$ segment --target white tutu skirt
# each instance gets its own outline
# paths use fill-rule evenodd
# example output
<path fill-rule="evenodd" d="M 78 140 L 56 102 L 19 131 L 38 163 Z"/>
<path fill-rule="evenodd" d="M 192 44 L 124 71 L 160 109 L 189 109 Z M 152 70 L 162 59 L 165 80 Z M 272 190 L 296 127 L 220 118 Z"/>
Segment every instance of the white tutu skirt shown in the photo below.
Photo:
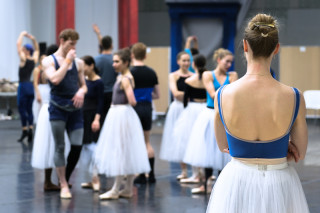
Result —
<path fill-rule="evenodd" d="M 111 177 L 121 175 L 133 175 L 139 173 L 145 173 L 150 171 L 150 167 L 145 143 L 144 139 L 142 126 L 138 117 L 134 109 L 129 105 L 112 105 L 109 110 L 102 128 L 96 147 L 94 161 L 98 170 L 99 174 L 104 174 Z"/>
<path fill-rule="evenodd" d="M 219 176 L 214 186 L 207 209 L 207 213 L 274 213 L 308 213 L 309 211 L 304 193 L 298 176 L 294 168 L 286 164 L 280 164 L 276 165 L 277 169 L 269 170 L 259 170 L 246 165 L 237 160 L 233 159 L 223 170 Z"/>
<path fill-rule="evenodd" d="M 160 159 L 165 160 L 169 160 L 172 153 L 173 133 L 173 130 L 176 122 L 184 108 L 182 102 L 175 100 L 170 104 L 166 117 L 163 130 L 161 147 L 160 152 Z"/>
<path fill-rule="evenodd" d="M 49 103 L 50 97 L 50 88 L 49 84 L 39 84 L 38 87 L 40 93 L 41 99 L 41 103 L 40 103 L 36 100 L 36 96 L 34 99 L 32 107 L 32 110 L 34 118 L 34 124 L 36 124 L 38 119 L 38 117 L 42 104 L 47 103 Z"/>
<path fill-rule="evenodd" d="M 52 134 L 51 125 L 50 125 L 48 108 L 50 104 L 46 103 L 42 105 L 42 106 L 40 111 L 36 128 L 34 136 L 33 148 L 32 153 L 31 163 L 32 167 L 40 169 L 55 168 L 54 160 L 55 144 Z M 70 148 L 70 142 L 68 137 L 65 132 L 65 158 L 69 154 Z"/>
<path fill-rule="evenodd" d="M 171 152 L 168 161 L 175 162 L 182 162 L 184 157 L 187 145 L 188 145 L 190 134 L 192 130 L 195 121 L 198 116 L 206 107 L 206 103 L 199 103 L 189 102 L 188 105 L 182 112 L 175 124 L 175 126 L 173 132 L 173 139 L 171 143 Z"/>
<path fill-rule="evenodd" d="M 222 170 L 223 168 L 231 159 L 230 155 L 226 153 L 222 153 L 219 148 L 215 137 L 214 126 L 214 119 L 215 115 L 214 113 L 214 109 L 209 108 L 205 108 L 198 116 L 193 126 L 183 160 L 183 162 L 196 167 L 211 168 L 219 170 Z"/>

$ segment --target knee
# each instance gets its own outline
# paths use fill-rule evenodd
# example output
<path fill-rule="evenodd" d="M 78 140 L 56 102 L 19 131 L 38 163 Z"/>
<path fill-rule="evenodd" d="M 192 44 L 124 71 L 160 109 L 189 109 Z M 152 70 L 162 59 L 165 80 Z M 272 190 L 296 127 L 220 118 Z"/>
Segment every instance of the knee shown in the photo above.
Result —
<path fill-rule="evenodd" d="M 70 131 L 69 136 L 71 145 L 78 146 L 80 147 L 80 151 L 81 149 L 83 137 L 83 128 L 74 130 L 71 132 Z"/>

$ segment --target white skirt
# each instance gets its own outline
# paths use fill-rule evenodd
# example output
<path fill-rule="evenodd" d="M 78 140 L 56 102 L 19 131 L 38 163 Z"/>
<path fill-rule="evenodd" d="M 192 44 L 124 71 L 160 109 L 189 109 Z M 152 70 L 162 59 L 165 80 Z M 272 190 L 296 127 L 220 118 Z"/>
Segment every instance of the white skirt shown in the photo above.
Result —
<path fill-rule="evenodd" d="M 223 170 L 219 176 L 214 186 L 207 209 L 207 213 L 262 213 L 308 213 L 309 211 L 301 183 L 295 169 L 287 164 L 287 163 L 275 165 L 268 165 L 268 171 L 263 168 L 259 168 L 258 165 L 252 166 L 246 165 L 235 159 L 233 159 Z"/>
<path fill-rule="evenodd" d="M 102 128 L 100 134 L 96 147 L 94 161 L 97 167 L 99 174 L 104 174 L 107 176 L 130 175 L 149 172 L 150 168 L 143 132 L 142 126 L 138 117 L 134 109 L 129 105 L 112 105 L 109 110 Z"/>
<path fill-rule="evenodd" d="M 184 157 L 187 145 L 188 145 L 190 134 L 192 130 L 195 121 L 197 117 L 206 107 L 206 103 L 201 103 L 189 102 L 188 105 L 182 112 L 175 124 L 175 126 L 173 132 L 173 140 L 171 143 L 171 147 L 172 151 L 170 155 L 168 160 L 172 162 L 182 162 Z"/>
<path fill-rule="evenodd" d="M 183 162 L 196 167 L 211 168 L 219 170 L 222 170 L 223 168 L 231 159 L 230 155 L 226 153 L 222 153 L 219 148 L 215 137 L 214 126 L 214 119 L 215 115 L 214 113 L 214 109 L 208 108 L 206 107 L 198 116 L 195 122 L 190 135 L 189 140 L 183 160 Z"/>
<path fill-rule="evenodd" d="M 40 169 L 55 168 L 54 160 L 55 144 L 52 134 L 51 125 L 50 125 L 48 108 L 50 104 L 44 103 L 41 108 L 38 119 L 38 121 L 35 132 L 34 137 L 32 154 L 31 163 L 32 167 Z M 69 138 L 65 132 L 65 158 L 69 153 L 70 149 L 70 145 Z"/>
<path fill-rule="evenodd" d="M 50 88 L 49 84 L 39 84 L 38 87 L 40 93 L 41 99 L 41 103 L 40 103 L 36 100 L 36 96 L 34 99 L 32 107 L 32 110 L 34 118 L 34 124 L 38 123 L 37 122 L 41 107 L 42 107 L 42 104 L 49 103 L 50 97 Z"/>
<path fill-rule="evenodd" d="M 173 132 L 174 127 L 177 120 L 184 108 L 182 102 L 175 100 L 170 104 L 166 117 L 163 130 L 161 146 L 160 153 L 160 159 L 165 160 L 169 160 L 172 153 Z"/>

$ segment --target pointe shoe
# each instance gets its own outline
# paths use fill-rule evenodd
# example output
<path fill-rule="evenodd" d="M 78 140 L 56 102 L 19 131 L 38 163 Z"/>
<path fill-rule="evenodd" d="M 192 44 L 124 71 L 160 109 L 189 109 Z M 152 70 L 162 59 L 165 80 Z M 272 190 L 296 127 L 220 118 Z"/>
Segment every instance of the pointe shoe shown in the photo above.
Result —
<path fill-rule="evenodd" d="M 106 200 L 119 199 L 119 193 L 111 190 L 103 194 L 99 195 L 100 200 Z"/>
<path fill-rule="evenodd" d="M 71 191 L 68 191 L 61 189 L 60 194 L 60 198 L 63 199 L 71 199 L 72 197 L 71 193 L 69 192 Z"/>
<path fill-rule="evenodd" d="M 204 194 L 205 193 L 205 189 L 204 186 L 199 186 L 201 187 L 193 188 L 191 191 L 191 193 L 194 194 Z"/>
<path fill-rule="evenodd" d="M 213 174 L 210 178 L 212 181 L 217 179 L 218 178 L 214 175 Z"/>
<path fill-rule="evenodd" d="M 191 178 L 180 179 L 180 183 L 192 183 L 193 184 L 200 183 L 200 178 L 194 177 L 189 177 Z"/>
<path fill-rule="evenodd" d="M 179 180 L 187 178 L 187 173 L 185 172 L 183 172 L 175 178 L 178 180 Z"/>
<path fill-rule="evenodd" d="M 119 192 L 119 197 L 128 198 L 132 198 L 133 197 L 133 193 L 127 190 L 124 189 Z"/>
<path fill-rule="evenodd" d="M 84 188 L 91 188 L 89 189 L 93 188 L 92 182 L 83 182 L 85 183 L 81 183 L 81 187 Z"/>
<path fill-rule="evenodd" d="M 97 192 L 100 191 L 100 182 L 94 183 L 92 181 L 92 187 L 93 191 Z"/>

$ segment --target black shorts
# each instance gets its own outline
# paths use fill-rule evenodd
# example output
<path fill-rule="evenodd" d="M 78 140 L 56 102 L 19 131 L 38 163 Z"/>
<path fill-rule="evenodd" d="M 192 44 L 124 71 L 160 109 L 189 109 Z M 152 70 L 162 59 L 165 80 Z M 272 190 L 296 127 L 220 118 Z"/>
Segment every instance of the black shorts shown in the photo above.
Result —
<path fill-rule="evenodd" d="M 134 108 L 139 117 L 140 120 L 144 131 L 148 131 L 151 130 L 152 124 L 152 104 L 149 102 L 138 102 L 136 106 Z"/>

